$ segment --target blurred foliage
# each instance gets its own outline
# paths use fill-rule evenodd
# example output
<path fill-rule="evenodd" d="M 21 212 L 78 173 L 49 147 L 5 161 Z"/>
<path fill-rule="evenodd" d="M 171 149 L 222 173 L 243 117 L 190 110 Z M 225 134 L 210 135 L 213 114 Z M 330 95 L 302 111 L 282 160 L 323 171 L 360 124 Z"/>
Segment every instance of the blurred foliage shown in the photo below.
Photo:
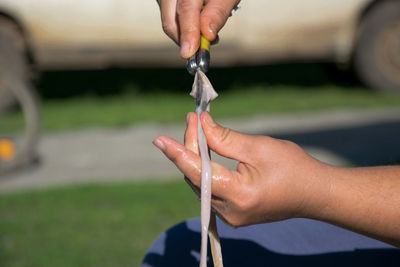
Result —
<path fill-rule="evenodd" d="M 76 96 L 103 96 L 118 95 L 122 93 L 147 94 L 163 92 L 188 94 L 191 89 L 193 78 L 184 67 L 178 69 L 168 68 L 114 69 L 102 70 L 46 72 L 37 83 L 40 95 L 44 98 L 66 98 Z M 288 63 L 263 66 L 249 67 L 213 68 L 207 74 L 218 92 L 225 93 L 236 88 L 258 87 L 262 86 L 266 88 L 278 86 L 297 88 L 302 91 L 309 89 L 318 89 L 325 86 L 337 86 L 351 90 L 353 88 L 361 88 L 351 72 L 342 71 L 330 64 Z"/>
<path fill-rule="evenodd" d="M 181 94 L 174 92 L 155 92 L 151 94 L 133 94 L 127 93 L 105 97 L 77 97 L 66 99 L 56 99 L 44 100 L 42 104 L 43 126 L 44 131 L 58 131 L 78 128 L 93 127 L 123 127 L 142 122 L 158 122 L 165 123 L 177 121 L 184 122 L 186 113 L 194 110 L 195 102 L 187 93 Z M 240 117 L 256 114 L 269 114 L 289 112 L 306 112 L 318 110 L 326 110 L 338 108 L 374 108 L 400 106 L 400 96 L 381 95 L 361 89 L 348 90 L 341 87 L 327 86 L 322 86 L 316 89 L 303 88 L 303 89 L 284 86 L 264 87 L 241 87 L 235 88 L 223 93 L 212 103 L 211 112 L 215 118 Z M 8 132 L 22 123 L 15 120 L 22 120 L 21 116 L 3 117 L 0 126 L 0 132 Z"/>
<path fill-rule="evenodd" d="M 39 192 L 17 193 L 0 196 L 0 266 L 8 267 L 19 266 L 139 266 L 147 250 L 153 241 L 165 230 L 175 224 L 188 218 L 199 216 L 199 202 L 185 183 L 181 182 L 145 182 L 109 185 L 83 186 L 71 188 L 53 189 Z"/>
<path fill-rule="evenodd" d="M 183 121 L 187 112 L 194 110 L 194 101 L 189 95 L 194 78 L 183 69 L 115 69 L 94 71 L 47 72 L 36 84 L 42 100 L 43 130 L 48 131 L 63 130 L 88 127 L 120 127 L 146 121 L 160 122 Z M 400 106 L 400 95 L 385 95 L 360 87 L 351 74 L 342 72 L 330 65 L 297 63 L 299 64 L 285 64 L 257 67 L 251 67 L 211 69 L 209 77 L 220 96 L 212 105 L 212 113 L 216 118 L 288 112 L 298 112 L 339 108 L 374 108 Z M 3 117 L 0 126 L 0 132 L 10 132 L 20 124 L 21 116 Z"/>

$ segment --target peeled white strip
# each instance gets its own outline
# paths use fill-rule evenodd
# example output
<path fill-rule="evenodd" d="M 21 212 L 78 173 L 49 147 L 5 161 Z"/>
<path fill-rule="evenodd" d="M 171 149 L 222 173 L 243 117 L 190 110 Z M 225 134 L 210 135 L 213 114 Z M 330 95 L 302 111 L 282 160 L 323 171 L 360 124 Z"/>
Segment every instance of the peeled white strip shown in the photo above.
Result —
<path fill-rule="evenodd" d="M 200 82 L 203 87 L 204 92 L 206 95 L 206 99 L 208 103 L 209 103 L 217 98 L 218 96 L 207 76 L 200 70 L 196 72 L 195 79 L 190 95 L 194 98 L 196 99 L 197 98 L 198 88 L 198 81 L 200 78 Z M 209 106 L 208 106 L 207 110 L 208 111 L 209 111 Z M 207 111 L 206 110 L 202 110 L 205 111 Z"/>
<path fill-rule="evenodd" d="M 222 251 L 221 248 L 220 240 L 217 229 L 216 220 L 216 214 L 213 212 L 211 212 L 211 215 L 209 227 L 209 233 L 208 231 L 210 241 L 210 245 L 213 259 L 214 267 L 223 267 Z"/>
<path fill-rule="evenodd" d="M 211 163 L 207 143 L 201 124 L 200 119 L 198 119 L 198 139 L 202 165 L 201 178 L 201 243 L 201 254 L 200 267 L 207 267 L 207 236 L 210 222 L 211 206 L 211 178 L 212 180 Z M 199 86 L 201 86 L 203 91 L 202 94 L 202 101 L 206 101 L 206 105 L 198 105 L 196 108 L 196 112 L 199 117 L 202 112 L 210 110 L 210 102 L 215 99 L 218 95 L 215 91 L 210 82 L 204 73 L 200 71 L 197 71 L 191 94 L 194 98 L 198 98 L 198 90 L 200 90 Z M 212 239 L 213 247 L 217 246 L 217 250 L 222 263 L 221 250 L 219 244 L 219 240 L 215 240 L 216 231 L 210 236 Z"/>
<path fill-rule="evenodd" d="M 200 120 L 198 120 L 198 136 L 199 146 L 201 157 L 202 166 L 201 181 L 201 236 L 202 240 L 201 247 L 201 260 L 200 267 L 207 267 L 207 237 L 210 218 L 211 206 L 211 168 L 210 159 L 208 153 L 207 145 L 205 136 L 201 126 Z"/>

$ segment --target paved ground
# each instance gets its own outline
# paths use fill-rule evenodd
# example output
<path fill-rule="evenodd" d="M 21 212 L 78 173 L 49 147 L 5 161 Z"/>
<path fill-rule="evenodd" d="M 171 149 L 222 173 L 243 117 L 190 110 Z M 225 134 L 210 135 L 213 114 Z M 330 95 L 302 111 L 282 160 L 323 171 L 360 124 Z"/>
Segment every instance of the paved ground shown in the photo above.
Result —
<path fill-rule="evenodd" d="M 182 141 L 185 124 L 166 125 L 156 124 L 145 124 L 138 126 L 121 129 L 93 129 L 75 132 L 60 133 L 43 136 L 39 151 L 41 162 L 37 166 L 21 171 L 0 179 L 0 192 L 20 190 L 70 184 L 97 182 L 113 182 L 125 180 L 152 179 L 170 179 L 182 176 L 175 168 L 151 143 L 157 135 L 165 134 Z M 275 137 L 293 140 L 301 145 L 311 154 L 321 160 L 336 165 L 368 165 L 395 162 L 400 160 L 400 108 L 364 111 L 360 110 L 341 110 L 312 113 L 292 114 L 269 116 L 255 116 L 232 120 L 220 121 L 221 124 L 246 133 L 271 135 Z M 236 163 L 218 158 L 217 160 L 233 168 Z"/>

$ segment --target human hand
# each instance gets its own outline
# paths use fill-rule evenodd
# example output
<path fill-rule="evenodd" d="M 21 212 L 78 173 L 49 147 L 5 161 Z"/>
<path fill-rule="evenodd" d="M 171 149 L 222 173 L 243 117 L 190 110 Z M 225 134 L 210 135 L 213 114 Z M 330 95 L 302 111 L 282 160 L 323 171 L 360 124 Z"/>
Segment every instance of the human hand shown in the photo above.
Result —
<path fill-rule="evenodd" d="M 281 220 L 296 217 L 305 217 L 310 213 L 323 207 L 324 191 L 329 187 L 322 177 L 323 170 L 326 165 L 312 158 L 294 143 L 263 136 L 255 136 L 242 134 L 220 126 L 214 122 L 208 113 L 202 113 L 200 119 L 210 149 L 221 155 L 238 161 L 237 170 L 230 170 L 219 164 L 212 161 L 212 207 L 229 225 L 239 226 Z M 191 186 L 198 189 L 201 183 L 201 160 L 199 154 L 197 138 L 197 114 L 189 113 L 187 119 L 187 127 L 185 135 L 185 146 L 166 136 L 161 136 L 155 139 L 154 144 L 162 150 L 165 154 L 188 178 Z"/>
<path fill-rule="evenodd" d="M 225 24 L 233 9 L 241 0 L 157 0 L 160 7 L 162 23 L 162 26 L 165 33 L 181 47 L 181 56 L 186 59 L 190 58 L 198 49 L 200 45 L 200 33 L 208 40 L 212 42 L 217 38 L 218 33 Z"/>

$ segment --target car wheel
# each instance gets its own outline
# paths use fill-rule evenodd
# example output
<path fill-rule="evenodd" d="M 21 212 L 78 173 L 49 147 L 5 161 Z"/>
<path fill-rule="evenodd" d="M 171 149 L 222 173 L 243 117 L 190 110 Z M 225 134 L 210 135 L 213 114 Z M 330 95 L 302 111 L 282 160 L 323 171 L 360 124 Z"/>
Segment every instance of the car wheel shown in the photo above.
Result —
<path fill-rule="evenodd" d="M 354 64 L 355 70 L 361 80 L 366 86 L 379 91 L 396 93 L 400 93 L 400 2 L 396 0 L 386 0 L 372 8 L 366 15 L 361 24 L 359 38 L 355 49 L 354 58 Z"/>
<path fill-rule="evenodd" d="M 15 25 L 11 22 L 6 19 L 0 17 L 0 74 L 3 79 L 12 77 L 14 79 L 25 81 L 27 77 L 27 63 L 25 58 L 23 54 L 23 43 Z M 16 100 L 9 90 L 0 90 L 0 110 L 12 108 L 16 104 Z"/>
<path fill-rule="evenodd" d="M 38 141 L 39 133 L 39 114 L 36 96 L 31 88 L 27 76 L 27 66 L 26 59 L 23 52 L 23 47 L 18 36 L 18 32 L 13 29 L 12 25 L 0 20 L 0 120 L 2 123 L 0 125 L 0 176 L 19 167 L 29 163 L 34 159 L 36 146 Z"/>

